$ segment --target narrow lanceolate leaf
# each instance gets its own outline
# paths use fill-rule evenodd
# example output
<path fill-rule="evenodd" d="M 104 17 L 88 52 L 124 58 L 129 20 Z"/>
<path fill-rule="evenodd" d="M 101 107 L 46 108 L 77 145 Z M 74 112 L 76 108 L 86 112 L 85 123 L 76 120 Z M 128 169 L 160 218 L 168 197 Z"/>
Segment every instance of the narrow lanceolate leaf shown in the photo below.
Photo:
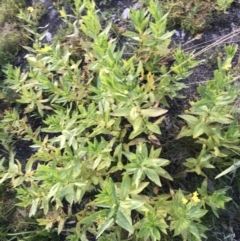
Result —
<path fill-rule="evenodd" d="M 234 171 L 240 167 L 240 161 L 237 162 L 233 165 L 228 168 L 216 176 L 215 179 L 216 179 L 229 173 Z"/>
<path fill-rule="evenodd" d="M 131 199 L 129 202 L 130 206 L 128 207 L 132 210 L 137 209 L 141 207 L 145 204 L 145 200 L 143 200 Z"/>
<path fill-rule="evenodd" d="M 203 209 L 201 209 L 201 205 L 202 205 L 200 202 L 199 204 L 192 207 L 191 207 L 186 216 L 187 218 L 191 220 L 193 219 L 197 220 L 195 219 L 199 219 L 205 215 L 208 211 Z"/>
<path fill-rule="evenodd" d="M 75 196 L 75 194 L 73 184 L 69 184 L 68 187 L 68 192 L 66 196 L 65 195 L 66 200 L 70 203 L 71 206 L 74 200 Z"/>
<path fill-rule="evenodd" d="M 135 120 L 133 123 L 133 127 L 134 131 L 132 132 L 137 133 L 139 131 L 142 126 L 143 121 L 141 117 L 139 117 L 136 119 Z"/>
<path fill-rule="evenodd" d="M 26 165 L 25 170 L 26 174 L 30 173 L 31 172 L 34 159 L 33 158 L 29 158 Z"/>
<path fill-rule="evenodd" d="M 48 198 L 50 198 L 54 196 L 55 196 L 55 195 L 59 190 L 61 185 L 59 182 L 57 183 L 53 186 L 51 188 L 48 195 Z"/>
<path fill-rule="evenodd" d="M 166 113 L 168 110 L 159 108 L 150 108 L 148 109 L 143 109 L 140 111 L 143 116 L 150 117 L 157 117 Z"/>
<path fill-rule="evenodd" d="M 127 196 L 130 190 L 130 187 L 131 181 L 128 175 L 125 175 L 123 178 L 121 185 L 121 190 L 120 195 L 121 193 L 121 199 L 124 199 L 122 200 L 126 199 Z"/>
<path fill-rule="evenodd" d="M 133 186 L 131 189 L 130 194 L 132 195 L 136 195 L 143 191 L 149 184 L 149 182 L 141 182 L 138 186 L 138 187 Z"/>
<path fill-rule="evenodd" d="M 30 217 L 36 214 L 37 209 L 38 205 L 40 199 L 38 198 L 37 198 L 32 201 L 32 205 L 29 213 L 29 217 Z"/>
<path fill-rule="evenodd" d="M 63 218 L 58 218 L 61 219 L 57 221 L 59 221 L 58 226 L 58 233 L 59 235 L 62 231 L 64 227 L 65 221 L 67 221 Z"/>
<path fill-rule="evenodd" d="M 197 125 L 198 121 L 199 121 L 198 118 L 191 115 L 179 115 L 179 117 L 185 120 L 185 122 L 186 120 L 189 126 L 193 126 Z"/>
<path fill-rule="evenodd" d="M 127 32 L 123 33 L 123 36 L 132 38 L 133 39 L 137 41 L 140 41 L 139 35 L 137 33 L 130 31 L 125 31 Z"/>
<path fill-rule="evenodd" d="M 125 117 L 129 115 L 131 110 L 131 108 L 128 107 L 124 108 L 118 109 L 111 113 L 110 115 L 115 116 L 124 116 Z"/>
<path fill-rule="evenodd" d="M 154 74 L 153 75 L 150 71 L 147 75 L 147 80 L 149 87 L 153 90 L 155 90 L 155 87 Z"/>
<path fill-rule="evenodd" d="M 174 31 L 170 31 L 172 32 L 168 32 L 163 35 L 158 39 L 160 40 L 165 40 L 170 38 L 174 33 Z"/>
<path fill-rule="evenodd" d="M 143 125 L 143 120 L 141 116 L 139 116 L 139 118 L 138 116 L 132 124 L 133 126 L 133 130 L 129 136 L 129 138 L 130 140 L 141 134 L 144 130 Z"/>
<path fill-rule="evenodd" d="M 93 169 L 94 171 L 99 165 L 102 159 L 102 155 L 99 155 L 95 161 L 94 160 Z"/>
<path fill-rule="evenodd" d="M 0 185 L 1 184 L 7 179 L 12 177 L 11 173 L 5 173 L 2 177 L 0 181 Z"/>
<path fill-rule="evenodd" d="M 128 212 L 124 212 L 118 211 L 116 217 L 116 223 L 120 226 L 126 230 L 131 234 L 135 231 L 134 230 L 132 224 L 130 215 L 128 215 Z"/>
<path fill-rule="evenodd" d="M 143 170 L 140 168 L 139 168 L 135 170 L 134 175 L 134 179 L 133 177 L 134 183 L 136 187 L 137 188 L 140 182 L 141 177 L 143 173 Z"/>
<path fill-rule="evenodd" d="M 104 231 L 108 229 L 108 227 L 109 227 L 113 224 L 114 220 L 112 217 L 111 219 L 107 220 L 99 229 L 96 237 L 97 239 L 101 236 Z"/>
<path fill-rule="evenodd" d="M 148 178 L 156 184 L 156 185 L 161 186 L 162 186 L 158 175 L 155 171 L 149 168 L 147 168 L 144 170 Z"/>
<path fill-rule="evenodd" d="M 48 212 L 49 210 L 49 198 L 45 196 L 42 200 L 42 207 L 44 211 L 45 216 Z"/>

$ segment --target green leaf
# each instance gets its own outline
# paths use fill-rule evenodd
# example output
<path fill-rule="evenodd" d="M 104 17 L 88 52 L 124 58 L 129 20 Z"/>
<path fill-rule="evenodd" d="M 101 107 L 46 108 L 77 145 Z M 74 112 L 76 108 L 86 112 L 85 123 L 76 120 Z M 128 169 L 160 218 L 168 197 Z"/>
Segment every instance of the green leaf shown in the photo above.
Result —
<path fill-rule="evenodd" d="M 60 149 L 63 149 L 65 145 L 66 141 L 66 136 L 62 135 L 60 137 L 59 135 L 60 143 Z"/>
<path fill-rule="evenodd" d="M 131 187 L 131 189 L 130 194 L 132 195 L 136 195 L 143 191 L 149 184 L 149 182 L 141 182 L 136 189 L 136 186 Z"/>
<path fill-rule="evenodd" d="M 174 236 L 176 236 L 182 233 L 187 229 L 188 229 L 189 226 L 191 221 L 184 218 L 180 218 L 180 219 L 175 221 L 174 224 Z"/>
<path fill-rule="evenodd" d="M 114 220 L 112 217 L 111 219 L 107 220 L 98 230 L 96 237 L 98 239 L 102 234 L 105 230 L 106 230 L 113 224 Z"/>
<path fill-rule="evenodd" d="M 204 216 L 208 211 L 203 209 L 201 209 L 202 204 L 200 202 L 198 205 L 192 206 L 186 216 L 187 219 L 196 220 L 197 220 Z"/>
<path fill-rule="evenodd" d="M 22 46 L 23 48 L 30 52 L 35 53 L 36 53 L 35 49 L 32 48 L 28 46 Z"/>
<path fill-rule="evenodd" d="M 57 183 L 51 187 L 50 192 L 49 190 L 48 198 L 54 197 L 59 190 L 61 185 L 59 182 Z"/>
<path fill-rule="evenodd" d="M 65 219 L 60 217 L 60 220 L 58 220 L 58 233 L 59 235 L 62 231 L 64 227 L 64 225 L 66 220 Z"/>
<path fill-rule="evenodd" d="M 144 133 L 143 120 L 141 116 L 137 117 L 133 123 L 132 122 L 133 128 L 134 129 L 129 136 L 129 138 L 130 140 L 141 134 L 143 131 Z"/>
<path fill-rule="evenodd" d="M 179 117 L 187 121 L 188 125 L 191 126 L 196 126 L 199 121 L 198 118 L 191 115 L 179 115 Z"/>
<path fill-rule="evenodd" d="M 120 207 L 124 209 L 131 210 L 137 209 L 143 206 L 145 202 L 145 200 L 139 199 L 126 199 L 126 201 L 121 201 L 120 203 Z M 137 198 L 138 198 L 138 196 L 134 197 Z"/>
<path fill-rule="evenodd" d="M 124 107 L 126 108 L 123 108 L 119 109 L 113 111 L 115 112 L 110 113 L 110 115 L 115 116 L 122 116 L 126 117 L 130 114 L 131 108 L 129 107 Z"/>
<path fill-rule="evenodd" d="M 194 222 L 193 221 L 189 227 L 190 232 L 198 239 L 196 240 L 201 240 L 198 229 Z"/>
<path fill-rule="evenodd" d="M 92 167 L 94 171 L 96 168 L 97 168 L 102 160 L 103 156 L 102 158 L 102 155 L 99 155 L 94 162 L 93 167 Z"/>
<path fill-rule="evenodd" d="M 134 121 L 132 125 L 133 125 L 133 129 L 134 129 L 133 133 L 138 133 L 138 132 L 142 126 L 143 121 L 142 118 L 143 117 L 138 116 L 140 117 L 137 117 Z"/>
<path fill-rule="evenodd" d="M 155 133 L 160 134 L 161 134 L 161 132 L 159 126 L 155 124 L 148 122 L 146 125 L 149 130 Z"/>
<path fill-rule="evenodd" d="M 170 31 L 172 32 L 168 32 L 163 35 L 157 39 L 161 40 L 165 40 L 171 38 L 174 33 L 174 31 Z"/>
<path fill-rule="evenodd" d="M 151 233 L 152 241 L 154 241 L 161 240 L 161 236 L 159 231 L 158 228 L 154 227 L 151 228 Z"/>
<path fill-rule="evenodd" d="M 127 196 L 130 190 L 130 187 L 131 181 L 128 175 L 124 175 L 123 178 L 121 185 L 121 190 L 120 188 L 121 192 L 120 190 L 121 198 L 122 200 L 126 199 Z"/>
<path fill-rule="evenodd" d="M 240 161 L 239 161 L 235 163 L 231 166 L 216 176 L 215 179 L 219 179 L 218 178 L 227 174 L 230 172 L 232 172 L 236 170 L 240 167 Z"/>
<path fill-rule="evenodd" d="M 143 116 L 150 117 L 157 117 L 166 113 L 167 111 L 168 113 L 168 110 L 159 108 L 150 108 L 148 109 L 143 109 L 140 111 Z"/>
<path fill-rule="evenodd" d="M 20 176 L 12 180 L 12 184 L 14 188 L 15 188 L 20 185 L 25 181 L 25 177 L 24 176 Z"/>
<path fill-rule="evenodd" d="M 155 183 L 156 185 L 161 186 L 162 186 L 160 180 L 160 179 L 157 173 L 153 170 L 149 168 L 145 168 L 144 171 L 149 179 Z"/>
<path fill-rule="evenodd" d="M 122 34 L 122 35 L 126 37 L 129 37 L 137 41 L 140 41 L 139 34 L 136 33 L 131 31 L 127 31 Z"/>
<path fill-rule="evenodd" d="M 134 153 L 130 152 L 126 152 L 124 151 L 123 153 L 130 162 L 131 162 L 137 159 L 137 155 Z"/>
<path fill-rule="evenodd" d="M 134 231 L 134 228 L 133 228 L 131 220 L 132 220 L 130 214 L 129 216 L 127 210 L 126 212 L 118 211 L 116 217 L 116 223 L 124 229 L 127 230 L 131 235 Z"/>
<path fill-rule="evenodd" d="M 48 197 L 44 197 L 42 201 L 42 207 L 44 211 L 45 216 L 48 212 L 49 210 L 49 201 Z"/>
<path fill-rule="evenodd" d="M 74 200 L 75 194 L 73 184 L 69 184 L 67 188 L 68 191 L 66 196 L 65 197 L 67 201 L 68 201 L 70 205 L 72 205 Z"/>
<path fill-rule="evenodd" d="M 109 211 L 110 210 L 104 209 L 99 211 L 98 211 L 91 214 L 82 218 L 79 220 L 80 224 L 89 224 L 87 225 L 94 223 L 96 219 L 96 218 L 100 217 L 104 217 L 107 216 L 107 215 Z"/>
<path fill-rule="evenodd" d="M 173 181 L 173 179 L 169 173 L 167 171 L 160 167 L 158 167 L 156 171 L 158 174 L 159 175 L 165 178 Z"/>
<path fill-rule="evenodd" d="M 139 116 L 140 112 L 139 114 L 139 108 L 137 107 L 133 107 L 131 110 L 129 115 L 129 119 L 132 121 L 137 120 L 135 119 Z"/>
<path fill-rule="evenodd" d="M 193 138 L 197 138 L 198 137 L 204 133 L 205 133 L 206 128 L 206 124 L 205 122 L 202 122 L 198 123 L 195 127 L 193 131 Z"/>
<path fill-rule="evenodd" d="M 12 178 L 12 174 L 7 172 L 8 173 L 5 173 L 2 177 L 0 181 L 0 184 L 2 184 L 6 179 L 11 178 Z"/>
<path fill-rule="evenodd" d="M 33 158 L 29 158 L 26 165 L 25 170 L 26 174 L 30 173 L 31 172 L 34 159 Z"/>
<path fill-rule="evenodd" d="M 32 205 L 29 213 L 29 217 L 30 217 L 36 214 L 37 209 L 38 205 L 38 204 L 40 200 L 41 199 L 37 198 L 32 201 Z"/>
<path fill-rule="evenodd" d="M 143 170 L 140 168 L 136 168 L 134 174 L 134 179 L 133 179 L 137 189 L 138 186 L 143 173 Z"/>

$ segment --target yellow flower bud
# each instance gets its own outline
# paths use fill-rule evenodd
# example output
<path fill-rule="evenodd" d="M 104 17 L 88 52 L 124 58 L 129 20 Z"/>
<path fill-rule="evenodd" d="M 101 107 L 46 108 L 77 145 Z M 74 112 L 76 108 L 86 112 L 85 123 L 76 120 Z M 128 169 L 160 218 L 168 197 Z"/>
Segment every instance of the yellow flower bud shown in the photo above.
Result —
<path fill-rule="evenodd" d="M 32 7 L 28 7 L 27 10 L 28 12 L 32 13 L 34 10 L 34 8 Z"/>

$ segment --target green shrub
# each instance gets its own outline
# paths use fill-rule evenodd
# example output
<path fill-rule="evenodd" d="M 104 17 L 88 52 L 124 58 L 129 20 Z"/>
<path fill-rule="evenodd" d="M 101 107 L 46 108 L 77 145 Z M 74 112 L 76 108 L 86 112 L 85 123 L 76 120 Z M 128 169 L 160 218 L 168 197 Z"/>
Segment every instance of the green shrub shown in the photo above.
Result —
<path fill-rule="evenodd" d="M 16 27 L 14 24 L 10 24 L 6 23 L 1 27 L 0 48 L 0 65 L 2 66 L 13 61 L 20 48 L 21 40 L 22 40 L 24 44 L 24 38 L 21 33 Z"/>
<path fill-rule="evenodd" d="M 203 145 L 202 150 L 198 158 L 188 158 L 184 164 L 188 168 L 188 171 L 192 172 L 193 171 L 200 175 L 205 175 L 202 171 L 203 168 L 214 168 L 213 163 L 220 169 L 224 168 L 226 164 L 224 162 L 230 163 L 234 166 L 234 161 L 240 150 L 239 146 L 240 142 L 240 136 L 238 119 L 237 119 L 235 103 L 238 101 L 240 91 L 238 87 L 237 78 L 230 72 L 232 65 L 231 63 L 237 51 L 237 45 L 235 46 L 225 46 L 225 50 L 227 55 L 223 63 L 219 56 L 218 59 L 218 70 L 215 70 L 213 79 L 207 82 L 205 86 L 200 85 L 198 88 L 198 92 L 201 98 L 197 101 L 191 103 L 191 108 L 183 115 L 179 115 L 189 124 L 181 129 L 178 137 L 191 136 L 195 139 L 197 143 Z"/>
<path fill-rule="evenodd" d="M 195 0 L 180 0 L 182 1 L 175 0 L 171 1 L 167 0 L 159 1 L 161 5 L 165 12 L 169 12 L 168 20 L 168 27 L 173 28 L 179 27 L 188 31 L 192 33 L 196 33 L 201 32 L 206 28 L 207 28 L 212 19 L 213 13 L 217 10 L 219 14 L 222 14 L 222 11 L 226 11 L 232 4 L 233 0 L 207 0 L 203 1 Z"/>
<path fill-rule="evenodd" d="M 0 25 L 4 24 L 6 22 L 11 23 L 17 20 L 17 14 L 19 13 L 19 9 L 25 8 L 26 4 L 25 0 L 2 0 L 0 3 Z"/>
<path fill-rule="evenodd" d="M 26 25 L 21 19 L 21 15 L 28 14 L 28 20 L 33 21 L 37 24 L 40 19 L 46 11 L 44 6 L 40 1 L 32 5 L 34 6 L 27 9 L 25 9 L 26 3 L 25 5 L 25 0 L 18 1 L 14 0 L 8 1 L 0 1 L 0 29 L 1 33 L 0 42 L 0 65 L 3 66 L 9 63 L 13 63 L 16 56 L 22 45 L 26 45 L 28 39 L 32 33 L 27 32 Z"/>
<path fill-rule="evenodd" d="M 217 0 L 217 4 L 216 9 L 222 11 L 226 11 L 230 6 L 233 2 L 233 0 Z"/>
<path fill-rule="evenodd" d="M 234 158 L 234 150 L 238 150 L 239 136 L 237 130 L 238 122 L 235 118 L 235 112 L 230 113 L 229 108 L 235 102 L 239 92 L 234 85 L 235 79 L 231 72 L 231 63 L 237 49 L 234 45 L 226 47 L 226 58 L 223 62 L 219 59 L 219 69 L 215 71 L 214 79 L 205 86 L 199 86 L 200 100 L 193 103 L 188 113 L 179 116 L 188 123 L 182 129 L 178 137 L 187 137 L 196 140 L 197 150 L 202 149 L 182 162 L 187 169 L 173 171 L 171 160 L 163 158 L 163 145 L 161 139 L 164 120 L 167 114 L 169 99 L 183 98 L 178 91 L 186 87 L 182 81 L 191 74 L 191 69 L 198 64 L 193 55 L 185 53 L 180 49 L 170 49 L 169 44 L 173 33 L 167 30 L 167 15 L 163 14 L 159 3 L 151 1 L 145 9 L 131 10 L 130 17 L 132 28 L 124 33 L 128 41 L 128 49 L 134 49 L 133 55 L 129 57 L 124 48 L 117 48 L 116 40 L 110 38 L 111 23 L 103 29 L 95 10 L 95 2 L 75 0 L 72 29 L 72 33 L 68 37 L 80 42 L 81 55 L 76 58 L 71 58 L 71 47 L 63 44 L 25 47 L 30 53 L 26 56 L 29 63 L 29 70 L 21 73 L 20 69 L 8 65 L 5 71 L 6 78 L 4 87 L 16 93 L 16 102 L 23 108 L 6 110 L 0 123 L 0 142 L 9 153 L 11 158 L 3 158 L 0 167 L 0 184 L 10 179 L 19 201 L 18 206 L 26 208 L 30 217 L 35 216 L 40 226 L 59 233 L 67 231 L 69 240 L 87 240 L 87 234 L 91 233 L 100 240 L 172 240 L 176 239 L 196 241 L 203 240 L 207 229 L 204 218 L 208 212 L 218 217 L 220 209 L 224 209 L 225 203 L 231 200 L 225 187 L 210 190 L 208 183 L 212 175 L 207 172 L 209 168 L 222 168 L 231 166 Z M 16 140 L 31 141 L 36 152 L 22 164 L 15 158 L 12 148 Z M 175 174 L 185 174 L 190 172 L 197 173 L 197 182 L 186 190 L 181 189 Z M 172 67 L 161 60 L 170 55 L 174 60 Z M 41 36 L 32 30 L 35 43 L 40 43 Z M 77 223 L 71 230 L 65 223 L 72 220 Z M 21 16 L 31 25 L 27 15 Z M 39 120 L 32 125 L 32 118 Z M 75 205 L 82 205 L 76 212 Z M 33 23 L 32 29 L 37 26 Z"/>
<path fill-rule="evenodd" d="M 17 14 L 19 13 L 20 9 L 25 7 L 25 0 L 12 0 L 6 1 L 2 0 L 0 3 L 0 30 L 1 34 L 0 41 L 0 66 L 2 67 L 8 63 L 12 63 L 18 52 L 20 48 L 21 44 L 26 44 L 25 37 L 22 33 L 22 31 L 19 27 L 19 25 L 17 19 Z"/>

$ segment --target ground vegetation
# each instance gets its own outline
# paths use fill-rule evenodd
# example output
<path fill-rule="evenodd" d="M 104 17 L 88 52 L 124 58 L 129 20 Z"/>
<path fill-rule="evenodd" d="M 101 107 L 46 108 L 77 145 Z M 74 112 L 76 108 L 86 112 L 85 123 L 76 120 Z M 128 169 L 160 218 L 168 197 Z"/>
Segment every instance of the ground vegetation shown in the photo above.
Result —
<path fill-rule="evenodd" d="M 125 241 L 170 240 L 196 241 L 203 240 L 237 240 L 239 236 L 238 220 L 239 168 L 240 135 L 239 122 L 239 88 L 237 62 L 238 44 L 224 44 L 217 55 L 215 67 L 211 77 L 200 83 L 192 96 L 184 96 L 185 90 L 189 88 L 186 81 L 203 62 L 202 55 L 208 51 L 207 47 L 197 51 L 187 51 L 179 45 L 172 45 L 175 24 L 184 21 L 182 12 L 189 8 L 191 15 L 186 17 L 192 19 L 191 27 L 181 26 L 194 33 L 204 29 L 206 24 L 196 25 L 196 14 L 202 15 L 205 20 L 215 11 L 226 12 L 232 1 L 191 1 L 188 5 L 170 2 L 163 6 L 164 1 L 144 1 L 137 9 L 131 8 L 125 25 L 120 26 L 104 20 L 94 1 L 86 0 L 73 0 L 67 5 L 62 1 L 54 1 L 59 10 L 66 31 L 58 32 L 52 42 L 43 42 L 47 32 L 39 30 L 39 22 L 46 9 L 37 3 L 17 6 L 20 32 L 23 31 L 28 40 L 27 44 L 22 44 L 28 64 L 24 68 L 10 64 L 18 49 L 2 64 L 3 78 L 1 83 L 0 140 L 1 149 L 0 172 L 0 215 L 4 221 L 0 226 L 1 240 L 107 240 Z M 175 102 L 185 99 L 190 100 L 175 113 L 173 107 Z M 17 23 L 4 21 L 3 27 L 11 29 Z M 3 47 L 2 56 L 7 56 L 11 48 Z M 20 148 L 26 153 L 25 158 L 18 157 Z M 192 42 L 201 36 L 196 35 Z"/>

